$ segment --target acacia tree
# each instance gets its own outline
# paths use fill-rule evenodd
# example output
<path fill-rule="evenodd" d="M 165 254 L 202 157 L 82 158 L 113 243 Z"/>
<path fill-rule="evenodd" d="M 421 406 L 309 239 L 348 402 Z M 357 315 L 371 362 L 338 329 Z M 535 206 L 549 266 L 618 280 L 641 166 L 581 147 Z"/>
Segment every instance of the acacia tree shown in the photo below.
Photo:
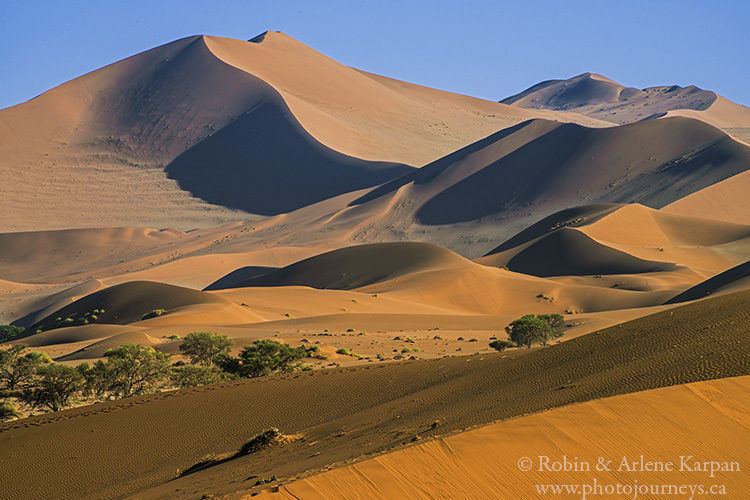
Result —
<path fill-rule="evenodd" d="M 105 354 L 107 358 L 105 375 L 107 382 L 107 388 L 115 398 L 120 398 L 154 392 L 167 380 L 170 374 L 170 354 L 155 351 L 152 347 L 143 346 L 138 344 L 124 344 L 117 348 L 108 350 Z"/>
<path fill-rule="evenodd" d="M 20 399 L 34 408 L 45 408 L 54 412 L 59 411 L 71 405 L 75 398 L 80 393 L 84 386 L 84 378 L 76 368 L 60 364 L 50 364 L 38 369 L 38 376 L 33 386 L 24 389 L 20 395 Z"/>
<path fill-rule="evenodd" d="M 217 355 L 224 353 L 228 353 L 234 341 L 226 336 L 219 335 L 215 333 L 206 331 L 188 333 L 180 345 L 179 350 L 186 356 L 190 357 L 192 364 L 200 364 L 206 367 L 212 366 Z"/>
<path fill-rule="evenodd" d="M 0 380 L 6 389 L 13 391 L 31 382 L 39 369 L 46 364 L 50 363 L 51 359 L 45 354 L 35 351 L 27 352 L 27 347 L 22 344 L 18 344 L 6 349 L 0 349 Z"/>
<path fill-rule="evenodd" d="M 524 346 L 530 348 L 533 344 L 538 343 L 544 345 L 551 337 L 552 329 L 548 323 L 532 314 L 529 314 L 515 320 L 505 327 L 505 329 L 511 341 L 520 346 Z"/>
<path fill-rule="evenodd" d="M 230 373 L 235 373 L 242 377 L 257 377 L 269 375 L 273 373 L 289 373 L 302 368 L 301 359 L 306 357 L 308 353 L 304 347 L 293 348 L 287 344 L 282 343 L 267 339 L 255 341 L 252 345 L 245 346 L 237 358 L 225 355 L 220 356 L 217 361 L 222 369 Z"/>

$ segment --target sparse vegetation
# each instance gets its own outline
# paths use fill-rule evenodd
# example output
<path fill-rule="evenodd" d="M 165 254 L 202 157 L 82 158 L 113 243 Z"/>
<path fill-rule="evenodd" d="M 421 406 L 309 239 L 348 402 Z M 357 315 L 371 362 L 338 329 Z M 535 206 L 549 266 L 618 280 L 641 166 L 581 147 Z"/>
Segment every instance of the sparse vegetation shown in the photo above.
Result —
<path fill-rule="evenodd" d="M 23 413 L 18 410 L 16 406 L 12 401 L 0 401 L 0 422 L 4 422 L 24 417 L 23 416 Z"/>
<path fill-rule="evenodd" d="M 260 433 L 255 436 L 241 447 L 237 454 L 238 456 L 252 454 L 266 448 L 279 445 L 284 443 L 284 437 L 278 429 L 274 428 Z"/>
<path fill-rule="evenodd" d="M 146 320 L 158 317 L 167 313 L 167 310 L 163 309 L 155 309 L 142 315 L 141 320 Z"/>
<path fill-rule="evenodd" d="M 513 342 L 506 340 L 495 340 L 491 342 L 490 341 L 489 346 L 492 348 L 497 350 L 501 352 L 505 350 L 510 347 L 512 347 L 515 345 Z"/>

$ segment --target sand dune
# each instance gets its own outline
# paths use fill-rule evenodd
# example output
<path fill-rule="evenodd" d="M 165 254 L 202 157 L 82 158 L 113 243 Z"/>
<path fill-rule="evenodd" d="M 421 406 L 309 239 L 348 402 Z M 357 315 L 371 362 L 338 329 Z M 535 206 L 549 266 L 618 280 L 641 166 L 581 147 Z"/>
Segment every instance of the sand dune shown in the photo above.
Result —
<path fill-rule="evenodd" d="M 675 265 L 688 267 L 700 276 L 707 277 L 724 271 L 744 260 L 750 248 L 750 226 L 692 217 L 678 216 L 651 209 L 638 204 L 621 205 L 595 205 L 578 207 L 553 214 L 514 236 L 474 262 L 498 267 L 506 266 L 512 270 L 541 276 L 564 275 L 596 275 L 619 274 L 626 275 L 670 269 Z"/>
<path fill-rule="evenodd" d="M 675 265 L 670 263 L 643 260 L 599 243 L 577 230 L 566 228 L 561 228 L 539 239 L 511 257 L 505 265 L 512 271 L 539 276 L 593 275 L 634 274 L 675 270 Z"/>
<path fill-rule="evenodd" d="M 750 149 L 730 139 L 720 131 L 698 121 L 672 118 L 605 129 L 590 129 L 568 124 L 551 123 L 537 120 L 506 129 L 407 175 L 378 187 L 355 201 L 335 222 L 358 219 L 358 236 L 362 238 L 397 239 L 422 239 L 441 244 L 470 257 L 477 257 L 476 243 L 506 238 L 543 216 L 577 205 L 601 203 L 638 203 L 658 208 L 745 170 L 750 156 Z"/>
<path fill-rule="evenodd" d="M 122 325 L 140 321 L 143 315 L 157 309 L 163 309 L 167 311 L 189 305 L 212 303 L 226 303 L 226 301 L 214 295 L 186 288 L 154 282 L 138 281 L 112 286 L 85 296 L 58 310 L 33 325 L 31 330 L 42 327 L 45 331 L 58 325 L 56 318 L 77 318 L 96 309 L 104 309 L 104 313 L 97 313 L 97 323 Z"/>
<path fill-rule="evenodd" d="M 26 103 L 0 111 L 0 155 L 9 160 L 0 165 L 0 174 L 9 181 L 0 186 L 0 231 L 143 225 L 188 229 L 247 219 L 249 214 L 269 214 L 287 211 L 344 191 L 370 186 L 407 171 L 409 167 L 366 161 L 373 160 L 420 165 L 509 125 L 537 116 L 596 125 L 604 124 L 579 114 L 520 110 L 501 104 L 410 86 L 403 92 L 326 57 L 283 34 L 270 33 L 257 43 L 200 36 L 188 37 L 136 55 L 63 84 Z M 253 182 L 254 176 L 286 188 L 276 192 L 265 182 Z"/>
<path fill-rule="evenodd" d="M 230 493 L 253 488 L 246 479 L 276 476 L 284 480 L 354 458 L 378 453 L 410 442 L 415 435 L 427 437 L 519 415 L 591 399 L 714 378 L 748 374 L 750 358 L 744 336 L 748 326 L 747 291 L 686 305 L 543 349 L 521 350 L 511 353 L 410 362 L 284 375 L 109 402 L 0 425 L 0 442 L 7 458 L 0 465 L 0 495 L 22 492 L 26 496 L 93 496 L 107 498 L 137 493 L 141 499 Z M 275 426 L 305 438 L 289 445 L 237 459 L 177 479 L 177 469 L 185 470 L 207 454 L 235 451 L 256 432 Z M 45 482 L 32 480 L 42 463 L 46 469 Z M 132 439 L 134 429 L 148 439 Z M 73 460 L 56 460 L 60 455 L 77 457 Z M 430 424 L 435 420 L 442 422 L 434 429 Z"/>
<path fill-rule="evenodd" d="M 551 80 L 539 83 L 520 93 L 499 102 L 527 109 L 542 109 L 571 111 L 612 123 L 623 124 L 666 116 L 684 116 L 701 120 L 721 129 L 742 128 L 750 128 L 750 108 L 732 102 L 712 92 L 695 87 L 661 86 L 639 89 L 626 87 L 600 75 L 589 73 L 585 73 L 566 80 Z"/>
<path fill-rule="evenodd" d="M 300 285 L 323 289 L 348 289 L 357 288 L 422 270 L 460 265 L 465 259 L 450 251 L 432 244 L 412 242 L 386 243 L 354 246 L 337 250 L 316 256 L 269 273 L 240 283 L 236 286 L 279 286 Z"/>
<path fill-rule="evenodd" d="M 747 194 L 750 190 L 750 174 L 746 171 L 716 183 L 677 200 L 662 208 L 664 212 L 696 217 L 706 217 L 739 224 L 750 225 L 750 210 L 747 203 Z"/>
<path fill-rule="evenodd" d="M 705 484 L 707 472 L 686 471 L 657 473 L 644 471 L 555 472 L 539 469 L 539 456 L 558 462 L 564 454 L 571 459 L 596 465 L 598 457 L 608 457 L 619 467 L 623 456 L 634 462 L 642 455 L 653 461 L 678 463 L 687 448 L 693 456 L 714 457 L 721 461 L 742 463 L 750 444 L 749 423 L 750 376 L 681 385 L 597 400 L 490 425 L 411 447 L 283 485 L 276 494 L 267 489 L 253 499 L 317 499 L 349 497 L 364 498 L 486 498 L 491 495 L 506 498 L 546 498 L 535 489 L 535 484 L 593 484 L 592 477 L 603 487 L 608 484 L 647 485 L 656 483 Z M 711 483 L 725 485 L 728 497 L 743 497 L 750 494 L 748 473 L 741 470 L 734 472 L 717 472 Z M 524 473 L 518 469 L 518 460 L 523 457 L 534 457 L 534 471 Z"/>
<path fill-rule="evenodd" d="M 698 284 L 670 299 L 666 304 L 678 303 L 703 298 L 709 295 L 714 295 L 718 293 L 727 293 L 743 289 L 750 288 L 750 261 L 748 261 L 721 273 L 703 282 Z"/>

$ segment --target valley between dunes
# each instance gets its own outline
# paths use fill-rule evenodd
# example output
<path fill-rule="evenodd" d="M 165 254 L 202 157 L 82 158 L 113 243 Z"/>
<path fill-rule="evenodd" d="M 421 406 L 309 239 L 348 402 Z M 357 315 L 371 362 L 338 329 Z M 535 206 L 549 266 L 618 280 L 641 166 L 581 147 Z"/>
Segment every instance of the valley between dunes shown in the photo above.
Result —
<path fill-rule="evenodd" d="M 518 458 L 546 456 L 676 459 L 681 455 L 741 463 L 743 469 L 707 478 L 704 473 L 613 473 L 596 476 L 600 482 L 724 484 L 731 499 L 748 497 L 748 401 L 750 366 L 750 147 L 743 138 L 750 127 L 748 108 L 696 87 L 629 88 L 594 73 L 543 82 L 497 103 L 403 82 L 343 65 L 281 32 L 269 31 L 247 41 L 201 35 L 176 40 L 96 70 L 0 113 L 0 319 L 3 354 L 21 346 L 46 354 L 57 365 L 77 367 L 102 361 L 123 344 L 137 344 L 167 355 L 173 371 L 192 362 L 179 347 L 192 332 L 212 332 L 231 339 L 230 358 L 261 339 L 308 348 L 304 370 L 178 389 L 165 383 L 156 390 L 132 397 L 74 398 L 61 412 L 23 406 L 23 417 L 0 423 L 0 498 L 536 498 L 535 483 L 586 483 L 592 477 L 578 472 L 519 472 Z M 560 336 L 531 347 L 490 345 L 507 338 L 506 325 L 526 315 L 560 315 Z M 278 428 L 279 442 L 255 453 L 237 453 L 249 439 Z M 0 387 L 0 398 L 21 405 L 26 388 Z"/>

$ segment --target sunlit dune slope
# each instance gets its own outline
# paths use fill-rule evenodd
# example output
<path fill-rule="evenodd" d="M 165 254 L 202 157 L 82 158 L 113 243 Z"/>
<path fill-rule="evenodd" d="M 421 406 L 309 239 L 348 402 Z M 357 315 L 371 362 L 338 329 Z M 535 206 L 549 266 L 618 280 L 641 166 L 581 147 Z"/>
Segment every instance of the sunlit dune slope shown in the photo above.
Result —
<path fill-rule="evenodd" d="M 268 499 L 385 498 L 548 498 L 536 489 L 535 484 L 585 484 L 594 489 L 593 477 L 602 488 L 619 483 L 629 487 L 655 484 L 706 485 L 711 473 L 702 471 L 653 472 L 619 469 L 624 456 L 629 462 L 638 462 L 641 456 L 649 462 L 671 463 L 679 470 L 681 456 L 741 464 L 750 445 L 750 405 L 750 377 L 746 376 L 676 386 L 592 401 L 490 425 L 411 447 L 283 485 L 278 492 L 265 491 L 254 498 Z M 737 472 L 714 472 L 708 484 L 725 485 L 727 497 L 750 495 L 750 477 L 741 467 Z M 561 461 L 564 454 L 571 463 L 588 463 L 593 472 L 540 470 L 539 456 L 549 458 L 550 463 Z M 612 461 L 612 472 L 594 470 L 599 456 Z M 522 457 L 533 457 L 533 471 L 519 471 L 518 462 Z"/>

